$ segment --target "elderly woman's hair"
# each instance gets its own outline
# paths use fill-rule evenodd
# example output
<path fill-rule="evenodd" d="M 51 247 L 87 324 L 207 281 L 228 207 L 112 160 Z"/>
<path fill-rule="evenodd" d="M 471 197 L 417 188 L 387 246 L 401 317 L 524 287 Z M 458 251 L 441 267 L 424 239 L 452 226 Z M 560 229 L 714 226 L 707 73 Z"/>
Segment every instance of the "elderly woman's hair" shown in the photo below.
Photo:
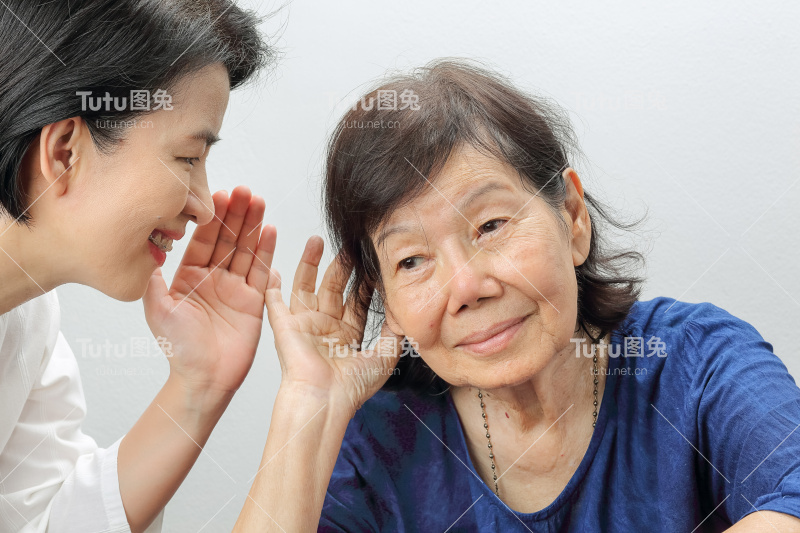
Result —
<path fill-rule="evenodd" d="M 395 76 L 371 91 L 342 118 L 331 138 L 328 149 L 324 191 L 325 215 L 334 249 L 339 250 L 345 266 L 353 270 L 346 295 L 363 320 L 373 317 L 365 343 L 373 343 L 385 318 L 384 297 L 378 257 L 372 238 L 391 214 L 429 189 L 453 151 L 468 145 L 515 168 L 526 190 L 538 195 L 554 210 L 566 234 L 569 228 L 559 213 L 565 206 L 566 188 L 561 173 L 580 152 L 568 118 L 559 106 L 542 98 L 523 93 L 499 75 L 468 62 L 456 60 L 438 60 L 407 75 Z M 577 328 L 596 340 L 620 324 L 638 298 L 644 278 L 635 276 L 636 266 L 644 261 L 642 254 L 633 250 L 613 250 L 601 235 L 600 221 L 619 229 L 630 230 L 640 222 L 620 223 L 588 191 L 583 193 L 592 221 L 591 245 L 586 260 L 575 269 L 578 291 Z M 398 364 L 398 372 L 390 377 L 385 388 L 413 387 L 421 390 L 446 386 L 419 357 L 402 356 Z M 411 348 L 407 338 L 403 340 L 403 349 Z"/>
<path fill-rule="evenodd" d="M 222 63 L 228 70 L 231 90 L 253 78 L 255 73 L 270 63 L 275 53 L 257 30 L 261 19 L 251 12 L 240 9 L 230 0 L 62 0 L 52 1 L 6 0 L 0 11 L 0 33 L 3 45 L 0 51 L 0 205 L 0 214 L 8 215 L 22 224 L 30 225 L 25 187 L 18 174 L 25 154 L 44 126 L 72 117 L 84 118 L 97 148 L 107 153 L 125 137 L 125 128 L 100 128 L 97 124 L 110 120 L 127 123 L 148 112 L 127 104 L 122 112 L 105 105 L 93 112 L 76 92 L 91 92 L 93 97 L 131 98 L 131 91 L 169 91 L 184 77 L 211 64 Z"/>

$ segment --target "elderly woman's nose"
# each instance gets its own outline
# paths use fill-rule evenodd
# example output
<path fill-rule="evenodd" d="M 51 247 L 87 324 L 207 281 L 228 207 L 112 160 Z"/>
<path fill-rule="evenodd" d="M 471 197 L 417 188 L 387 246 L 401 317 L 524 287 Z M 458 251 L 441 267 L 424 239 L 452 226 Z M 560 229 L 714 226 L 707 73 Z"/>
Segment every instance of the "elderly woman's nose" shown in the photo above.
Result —
<path fill-rule="evenodd" d="M 459 261 L 450 261 L 450 267 L 445 274 L 450 280 L 448 284 L 449 289 L 448 312 L 454 314 L 465 307 L 472 307 L 484 299 L 502 295 L 502 287 L 494 275 L 489 259 L 484 257 L 480 253 L 473 256 L 468 256 Z"/>

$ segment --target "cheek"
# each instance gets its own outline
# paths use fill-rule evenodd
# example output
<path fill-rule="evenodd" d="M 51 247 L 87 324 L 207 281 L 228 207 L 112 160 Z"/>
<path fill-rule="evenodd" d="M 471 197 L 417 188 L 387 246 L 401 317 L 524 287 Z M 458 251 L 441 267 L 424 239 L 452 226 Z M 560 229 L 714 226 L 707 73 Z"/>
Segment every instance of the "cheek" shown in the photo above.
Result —
<path fill-rule="evenodd" d="M 555 227 L 538 230 L 519 231 L 498 250 L 503 253 L 495 263 L 497 268 L 501 269 L 506 279 L 513 279 L 514 285 L 534 300 L 561 300 L 574 290 L 575 281 L 574 268 L 570 250 Z"/>
<path fill-rule="evenodd" d="M 569 249 L 552 234 L 531 236 L 517 240 L 506 248 L 494 263 L 498 271 L 499 278 L 537 304 L 535 322 L 539 332 L 531 331 L 533 335 L 557 339 L 557 343 L 567 342 L 573 336 L 577 314 L 577 284 L 574 267 Z"/>
<path fill-rule="evenodd" d="M 406 286 L 398 290 L 392 291 L 386 303 L 387 309 L 391 310 L 391 318 L 390 323 L 400 332 L 419 344 L 420 350 L 430 347 L 438 342 L 441 316 L 441 301 L 435 297 L 436 291 L 424 286 Z"/>
<path fill-rule="evenodd" d="M 141 180 L 141 187 L 136 196 L 140 211 L 144 213 L 150 213 L 152 217 L 161 216 L 161 222 L 168 221 L 172 219 L 182 212 L 186 204 L 189 193 L 191 181 L 188 176 L 176 166 L 172 169 L 177 175 L 171 173 L 162 166 L 163 172 L 156 172 L 148 180 Z M 209 206 L 212 210 L 214 206 Z"/>

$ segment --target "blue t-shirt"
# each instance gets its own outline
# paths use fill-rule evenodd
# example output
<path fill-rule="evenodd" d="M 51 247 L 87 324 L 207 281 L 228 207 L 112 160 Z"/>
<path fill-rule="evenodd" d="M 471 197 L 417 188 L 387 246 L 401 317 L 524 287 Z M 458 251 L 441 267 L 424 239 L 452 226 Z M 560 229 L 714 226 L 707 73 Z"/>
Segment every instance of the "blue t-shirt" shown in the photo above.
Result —
<path fill-rule="evenodd" d="M 757 510 L 772 510 L 800 517 L 800 390 L 780 359 L 752 325 L 709 303 L 693 304 L 662 297 L 636 303 L 626 319 L 612 334 L 608 374 L 598 420 L 586 454 L 561 494 L 550 505 L 534 513 L 518 513 L 506 506 L 478 476 L 467 450 L 461 425 L 449 393 L 430 395 L 407 390 L 397 393 L 380 391 L 360 408 L 348 426 L 324 502 L 319 531 L 374 532 L 462 532 L 485 531 L 520 532 L 719 532 Z M 642 340 L 638 358 L 634 339 L 625 351 L 625 337 Z"/>

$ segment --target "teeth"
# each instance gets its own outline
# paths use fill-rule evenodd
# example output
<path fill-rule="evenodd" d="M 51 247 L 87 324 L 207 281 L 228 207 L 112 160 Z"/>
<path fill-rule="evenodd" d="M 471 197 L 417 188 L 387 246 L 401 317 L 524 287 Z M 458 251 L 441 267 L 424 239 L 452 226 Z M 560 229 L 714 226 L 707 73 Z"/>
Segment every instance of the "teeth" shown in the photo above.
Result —
<path fill-rule="evenodd" d="M 159 232 L 155 232 L 149 236 L 149 240 L 163 251 L 168 252 L 172 250 L 172 239 L 169 239 Z"/>

